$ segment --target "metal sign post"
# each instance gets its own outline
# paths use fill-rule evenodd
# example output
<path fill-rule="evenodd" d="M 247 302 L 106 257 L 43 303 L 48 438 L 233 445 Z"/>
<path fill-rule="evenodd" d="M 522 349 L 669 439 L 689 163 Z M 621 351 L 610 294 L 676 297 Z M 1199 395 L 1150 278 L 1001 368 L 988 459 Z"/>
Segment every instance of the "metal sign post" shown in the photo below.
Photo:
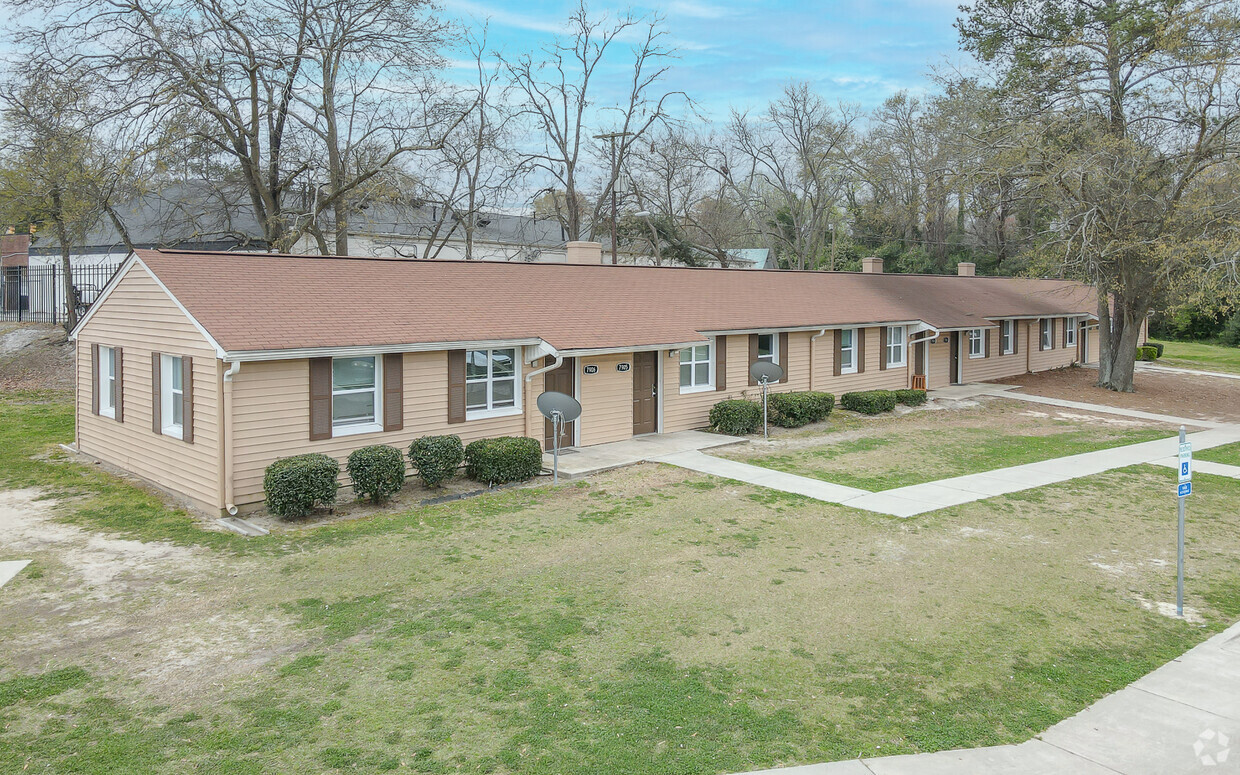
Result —
<path fill-rule="evenodd" d="M 1179 435 L 1179 476 L 1177 488 L 1178 504 L 1177 572 L 1177 597 L 1176 604 L 1177 616 L 1183 617 L 1184 560 L 1186 499 L 1192 492 L 1192 444 L 1187 441 L 1185 428 L 1182 424 Z"/>
<path fill-rule="evenodd" d="M 581 404 L 571 396 L 555 391 L 548 391 L 539 395 L 536 403 L 541 414 L 552 423 L 553 447 L 553 483 L 558 485 L 558 462 L 560 443 L 560 438 L 564 424 L 575 421 L 581 414 Z"/>
<path fill-rule="evenodd" d="M 768 404 L 769 384 L 776 382 L 783 378 L 784 371 L 782 367 L 768 361 L 758 361 L 750 365 L 749 374 L 761 386 L 763 411 L 764 440 L 769 440 L 768 411 Z"/>

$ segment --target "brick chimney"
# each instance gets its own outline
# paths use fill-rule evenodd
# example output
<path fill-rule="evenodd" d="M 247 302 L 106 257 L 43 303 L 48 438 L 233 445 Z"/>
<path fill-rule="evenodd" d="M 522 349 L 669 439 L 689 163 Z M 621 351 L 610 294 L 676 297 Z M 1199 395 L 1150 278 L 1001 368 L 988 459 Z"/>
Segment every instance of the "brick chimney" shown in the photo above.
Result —
<path fill-rule="evenodd" d="M 976 267 L 975 263 L 969 262 L 959 262 L 957 265 L 958 276 L 976 276 Z"/>
<path fill-rule="evenodd" d="M 883 259 L 880 257 L 864 257 L 862 260 L 862 273 L 883 273 Z"/>
<path fill-rule="evenodd" d="M 6 234 L 0 238 L 0 267 L 24 267 L 28 265 L 28 257 L 31 240 L 29 234 Z"/>
<path fill-rule="evenodd" d="M 597 242 L 579 241 L 571 241 L 566 243 L 566 264 L 588 264 L 597 265 L 602 264 L 602 255 L 601 244 Z"/>

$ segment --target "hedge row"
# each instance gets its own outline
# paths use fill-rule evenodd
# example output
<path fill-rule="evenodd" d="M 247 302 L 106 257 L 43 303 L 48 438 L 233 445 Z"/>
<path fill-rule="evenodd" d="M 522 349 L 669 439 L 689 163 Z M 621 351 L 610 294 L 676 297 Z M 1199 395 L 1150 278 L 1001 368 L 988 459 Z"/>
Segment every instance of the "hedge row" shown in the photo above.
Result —
<path fill-rule="evenodd" d="M 1161 356 L 1160 349 L 1162 345 L 1147 345 L 1145 346 L 1140 346 L 1136 348 L 1136 361 L 1153 361 Z"/>
<path fill-rule="evenodd" d="M 528 480 L 538 475 L 542 467 L 542 450 L 536 440 L 522 437 L 503 437 L 480 440 L 464 446 L 457 435 L 423 437 L 413 441 L 408 450 L 409 462 L 425 486 L 436 487 L 455 473 L 464 462 L 467 477 L 489 485 Z M 320 453 L 312 453 L 278 459 L 267 467 L 264 479 L 267 509 L 272 513 L 287 518 L 307 517 L 315 508 L 329 508 L 336 502 L 340 466 L 333 457 Z M 358 448 L 349 455 L 346 466 L 355 494 L 380 504 L 402 489 L 405 481 L 405 458 L 398 449 L 383 444 Z"/>
<path fill-rule="evenodd" d="M 841 396 L 840 404 L 844 409 L 868 415 L 873 415 L 893 410 L 897 403 L 897 397 L 895 392 L 890 390 L 870 390 L 846 393 Z"/>
<path fill-rule="evenodd" d="M 799 427 L 826 419 L 834 407 L 835 400 L 833 394 L 814 391 L 772 393 L 768 395 L 768 419 L 771 424 L 788 428 Z M 710 429 L 729 435 L 747 435 L 753 433 L 762 426 L 762 407 L 760 402 L 746 399 L 729 399 L 715 404 L 709 414 Z"/>

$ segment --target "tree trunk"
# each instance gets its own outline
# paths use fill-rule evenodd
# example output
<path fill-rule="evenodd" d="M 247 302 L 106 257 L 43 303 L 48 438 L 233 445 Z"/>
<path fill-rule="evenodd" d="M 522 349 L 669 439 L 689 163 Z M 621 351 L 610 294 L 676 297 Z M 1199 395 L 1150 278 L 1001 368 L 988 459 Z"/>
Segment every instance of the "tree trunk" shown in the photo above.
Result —
<path fill-rule="evenodd" d="M 71 243 L 67 228 L 63 219 L 62 200 L 59 188 L 53 187 L 51 194 L 53 210 L 53 219 L 61 249 L 63 286 L 63 297 L 66 310 L 65 325 L 66 332 L 72 332 L 78 323 L 77 304 L 77 296 L 73 276 L 71 260 Z"/>
<path fill-rule="evenodd" d="M 1104 318 L 1100 315 L 1099 337 L 1101 345 L 1099 365 L 1099 386 L 1119 392 L 1134 392 L 1135 355 L 1142 321 L 1148 310 L 1138 309 L 1122 296 L 1116 296 L 1113 311 Z"/>

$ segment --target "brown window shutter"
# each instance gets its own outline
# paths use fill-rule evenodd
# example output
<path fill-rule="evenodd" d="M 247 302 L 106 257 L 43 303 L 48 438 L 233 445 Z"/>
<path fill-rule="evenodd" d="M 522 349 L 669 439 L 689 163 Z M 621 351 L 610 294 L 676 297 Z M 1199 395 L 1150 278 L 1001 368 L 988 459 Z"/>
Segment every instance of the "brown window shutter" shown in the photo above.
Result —
<path fill-rule="evenodd" d="M 715 351 L 715 378 L 717 391 L 726 391 L 727 353 L 727 336 L 716 336 L 714 341 Z"/>
<path fill-rule="evenodd" d="M 383 431 L 395 431 L 403 429 L 403 365 L 404 355 L 400 353 L 391 353 L 383 355 Z"/>
<path fill-rule="evenodd" d="M 123 422 L 124 410 L 123 348 L 117 347 L 114 350 L 114 383 L 115 387 L 114 394 L 114 419 L 118 422 Z"/>
<path fill-rule="evenodd" d="M 758 361 L 759 347 L 759 336 L 756 334 L 749 334 L 749 355 L 748 366 L 750 367 Z M 752 386 L 759 384 L 752 375 L 751 371 L 748 380 L 748 384 Z"/>
<path fill-rule="evenodd" d="M 879 327 L 880 337 L 880 350 L 879 367 L 880 371 L 888 369 L 887 358 L 887 345 L 889 334 L 889 327 Z"/>
<path fill-rule="evenodd" d="M 865 355 L 866 333 L 866 329 L 862 328 L 856 328 L 854 336 L 856 347 L 857 373 L 864 373 L 866 364 Z"/>
<path fill-rule="evenodd" d="M 309 363 L 309 411 L 310 417 L 309 440 L 331 439 L 332 432 L 332 358 L 310 358 Z"/>
<path fill-rule="evenodd" d="M 833 352 L 833 376 L 841 376 L 842 372 L 842 330 L 838 329 L 834 331 Z"/>
<path fill-rule="evenodd" d="M 780 381 L 784 383 L 789 381 L 790 364 L 789 363 L 789 334 L 786 332 L 781 332 L 778 337 L 779 357 L 779 365 L 783 368 L 784 372 L 783 376 Z"/>
<path fill-rule="evenodd" d="M 1012 321 L 1010 324 L 1011 328 L 1011 338 L 1012 354 L 1014 355 L 1019 352 L 1019 328 L 1016 321 Z"/>
<path fill-rule="evenodd" d="M 1055 350 L 1056 328 L 1056 321 L 1051 318 L 1048 322 L 1050 333 L 1050 346 L 1048 349 Z"/>
<path fill-rule="evenodd" d="M 1069 327 L 1073 322 L 1069 319 L 1064 319 L 1062 322 L 1062 346 L 1066 349 L 1068 346 L 1068 331 Z"/>
<path fill-rule="evenodd" d="M 91 344 L 91 351 L 92 408 L 92 414 L 98 415 L 100 413 L 101 397 L 100 362 L 101 360 L 100 351 L 100 346 L 97 344 Z"/>
<path fill-rule="evenodd" d="M 152 428 L 155 434 L 162 434 L 162 422 L 161 418 L 162 402 L 161 371 L 161 355 L 157 352 L 152 352 Z"/>
<path fill-rule="evenodd" d="M 984 357 L 988 358 L 992 357 L 992 329 L 984 329 Z"/>
<path fill-rule="evenodd" d="M 188 356 L 182 356 L 182 382 L 183 386 L 182 399 L 182 415 L 183 419 L 182 432 L 182 440 L 187 443 L 194 443 L 194 428 L 193 359 Z"/>
<path fill-rule="evenodd" d="M 448 382 L 447 423 L 463 423 L 466 418 L 466 350 L 452 350 L 447 352 Z"/>

